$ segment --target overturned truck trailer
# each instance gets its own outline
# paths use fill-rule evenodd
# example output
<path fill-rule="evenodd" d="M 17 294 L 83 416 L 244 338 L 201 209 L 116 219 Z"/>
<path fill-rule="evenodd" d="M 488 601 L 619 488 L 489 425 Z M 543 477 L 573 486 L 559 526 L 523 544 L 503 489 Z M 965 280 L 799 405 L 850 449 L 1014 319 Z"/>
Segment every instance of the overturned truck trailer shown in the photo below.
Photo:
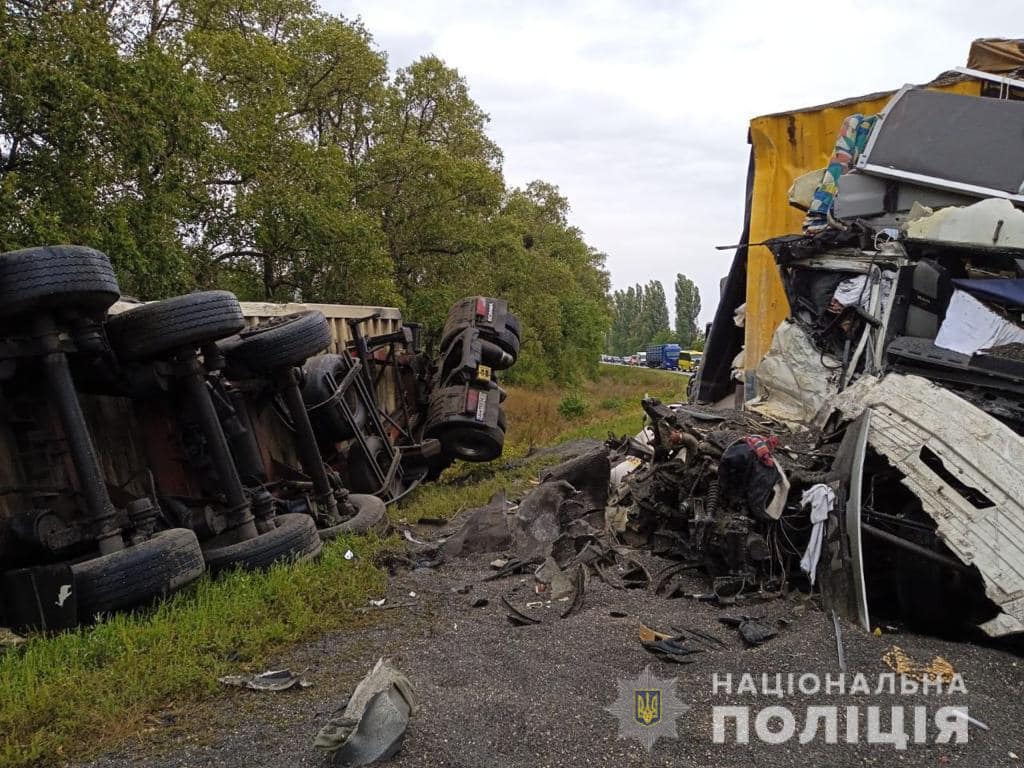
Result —
<path fill-rule="evenodd" d="M 115 274 L 107 255 L 82 246 L 45 246 L 0 254 L 0 619 L 17 628 L 54 630 L 148 602 L 185 586 L 203 573 L 307 560 L 319 555 L 322 539 L 387 527 L 385 507 L 456 460 L 487 461 L 501 454 L 506 424 L 497 372 L 515 363 L 519 348 L 519 323 L 502 299 L 469 296 L 451 307 L 437 354 L 421 349 L 419 326 L 403 322 L 397 309 L 332 305 L 243 305 L 228 291 L 204 291 L 147 303 L 121 302 Z"/>
<path fill-rule="evenodd" d="M 953 626 L 978 627 L 992 638 L 1024 632 L 1024 244 L 1024 81 L 1012 77 L 1024 67 L 1017 41 L 977 41 L 968 67 L 950 71 L 927 85 L 754 120 L 746 223 L 710 336 L 694 400 L 719 407 L 738 405 L 792 429 L 812 431 L 819 446 L 836 447 L 834 461 L 823 477 L 838 495 L 827 525 L 821 575 L 822 592 L 837 610 L 869 629 L 876 615 L 893 616 L 940 631 Z M 1018 52 L 1018 60 L 981 55 L 989 50 Z"/>

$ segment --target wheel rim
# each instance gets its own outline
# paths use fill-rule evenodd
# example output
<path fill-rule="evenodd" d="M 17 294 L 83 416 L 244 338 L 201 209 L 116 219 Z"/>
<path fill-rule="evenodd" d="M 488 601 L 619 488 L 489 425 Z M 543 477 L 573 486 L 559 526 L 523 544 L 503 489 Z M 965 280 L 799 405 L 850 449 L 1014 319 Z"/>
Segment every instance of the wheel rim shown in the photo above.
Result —
<path fill-rule="evenodd" d="M 494 441 L 490 436 L 474 430 L 466 430 L 455 433 L 454 437 L 456 442 L 455 453 L 461 457 L 472 459 L 488 456 L 494 453 L 495 449 Z"/>

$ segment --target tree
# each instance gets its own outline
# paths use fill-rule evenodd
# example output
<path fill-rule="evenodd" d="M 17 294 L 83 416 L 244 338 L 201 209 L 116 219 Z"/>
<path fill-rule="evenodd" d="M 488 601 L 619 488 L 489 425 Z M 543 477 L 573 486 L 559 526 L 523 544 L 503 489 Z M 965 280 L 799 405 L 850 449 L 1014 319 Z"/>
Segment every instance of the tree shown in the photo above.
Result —
<path fill-rule="evenodd" d="M 662 284 L 656 280 L 652 280 L 643 288 L 643 297 L 641 309 L 640 332 L 641 333 L 639 341 L 643 345 L 651 343 L 653 339 L 661 333 L 669 331 L 669 316 L 666 296 Z"/>
<path fill-rule="evenodd" d="M 371 49 L 371 38 L 361 25 L 325 15 L 305 0 L 256 0 L 238 5 L 211 0 L 197 0 L 191 11 L 194 21 L 186 42 L 217 103 L 215 145 L 204 182 L 202 210 L 190 252 L 202 285 L 228 285 L 242 297 L 285 300 L 325 300 L 342 296 L 346 302 L 389 303 L 397 299 L 379 218 L 360 207 L 356 199 L 357 168 L 351 159 L 365 157 L 360 148 L 367 143 L 366 112 L 381 108 L 386 71 L 383 55 Z"/>
<path fill-rule="evenodd" d="M 54 242 L 84 243 L 109 252 L 125 291 L 152 296 L 187 289 L 193 283 L 181 238 L 195 212 L 192 203 L 209 135 L 207 123 L 214 113 L 202 80 L 184 65 L 180 50 L 140 36 L 135 24 L 138 9 L 123 3 L 26 2 L 5 3 L 0 15 L 0 250 Z"/>
<path fill-rule="evenodd" d="M 616 290 L 612 296 L 612 322 L 609 336 L 610 340 L 609 349 L 610 353 L 619 356 L 628 355 L 636 350 L 639 326 L 640 306 L 640 296 L 639 287 L 631 286 L 625 290 Z"/>
<path fill-rule="evenodd" d="M 611 354 L 620 355 L 631 354 L 650 344 L 671 342 L 673 338 L 669 323 L 667 303 L 663 287 L 659 281 L 651 281 L 645 285 L 637 285 L 614 292 L 611 298 L 612 319 L 608 345 Z"/>
<path fill-rule="evenodd" d="M 513 375 L 525 380 L 573 379 L 594 371 L 612 319 L 605 256 L 591 247 L 569 222 L 570 204 L 552 183 L 535 180 L 522 189 L 505 188 L 501 151 L 486 134 L 488 115 L 471 99 L 465 78 L 435 56 L 427 55 L 389 77 L 385 58 L 362 23 L 323 13 L 313 0 L 113 0 L 103 3 L 62 0 L 19 0 L 0 6 L 0 250 L 62 241 L 92 245 L 110 254 L 125 292 L 152 300 L 197 288 L 228 288 L 242 298 L 398 305 L 436 340 L 450 304 L 464 295 L 505 295 L 523 322 L 522 355 Z M 627 334 L 639 339 L 643 290 L 637 285 Z"/>
<path fill-rule="evenodd" d="M 536 181 L 508 193 L 492 234 L 495 238 L 490 248 L 490 263 L 484 270 L 493 275 L 495 294 L 507 296 L 519 314 L 525 328 L 524 347 L 528 354 L 513 370 L 513 374 L 526 381 L 537 382 L 551 379 L 570 380 L 595 372 L 610 318 L 608 273 L 604 270 L 605 255 L 587 245 L 579 230 L 568 224 L 569 203 L 553 184 Z"/>
<path fill-rule="evenodd" d="M 678 343 L 685 349 L 692 349 L 698 334 L 697 320 L 701 309 L 701 303 L 699 291 L 695 283 L 681 273 L 676 276 L 675 289 L 675 324 Z"/>
<path fill-rule="evenodd" d="M 399 294 L 411 314 L 429 323 L 441 323 L 450 304 L 467 292 L 469 285 L 483 277 L 474 272 L 474 260 L 483 258 L 504 191 L 500 151 L 484 132 L 487 116 L 469 96 L 465 79 L 435 56 L 426 56 L 396 74 L 377 116 L 359 196 L 363 208 L 380 212 L 382 227 Z"/>

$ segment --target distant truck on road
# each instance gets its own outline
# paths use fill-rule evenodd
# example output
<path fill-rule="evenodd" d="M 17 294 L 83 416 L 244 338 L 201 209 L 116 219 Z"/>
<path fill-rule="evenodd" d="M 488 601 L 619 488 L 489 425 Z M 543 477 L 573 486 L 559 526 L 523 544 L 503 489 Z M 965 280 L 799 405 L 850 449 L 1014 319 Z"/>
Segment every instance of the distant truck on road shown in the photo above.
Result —
<path fill-rule="evenodd" d="M 684 350 L 680 352 L 678 368 L 680 371 L 693 372 L 699 367 L 703 353 L 698 350 Z"/>
<path fill-rule="evenodd" d="M 681 349 L 679 344 L 670 343 L 668 344 L 648 345 L 646 351 L 646 363 L 647 367 L 668 370 L 678 370 Z"/>

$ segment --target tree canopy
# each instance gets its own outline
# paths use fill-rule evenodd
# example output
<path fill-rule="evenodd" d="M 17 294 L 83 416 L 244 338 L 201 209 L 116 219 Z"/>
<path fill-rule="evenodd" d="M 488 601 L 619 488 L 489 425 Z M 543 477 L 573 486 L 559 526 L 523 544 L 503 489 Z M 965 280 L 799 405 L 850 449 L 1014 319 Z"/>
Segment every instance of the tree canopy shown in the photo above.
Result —
<path fill-rule="evenodd" d="M 701 310 L 701 302 L 699 290 L 694 282 L 682 274 L 677 274 L 675 285 L 675 331 L 678 342 L 684 349 L 694 349 L 700 335 L 697 320 Z"/>
<path fill-rule="evenodd" d="M 649 344 L 677 343 L 684 349 L 703 349 L 703 335 L 696 325 L 701 308 L 699 289 L 686 275 L 677 274 L 675 285 L 675 329 L 670 328 L 666 294 L 660 281 L 651 281 L 644 285 L 637 285 L 613 292 L 611 298 L 612 319 L 605 346 L 607 353 L 615 355 L 629 355 L 642 350 Z"/>
<path fill-rule="evenodd" d="M 641 350 L 649 344 L 666 343 L 674 340 L 670 327 L 666 296 L 661 281 L 653 280 L 644 285 L 639 284 L 612 293 L 612 320 L 606 348 L 611 355 L 629 355 Z"/>
<path fill-rule="evenodd" d="M 310 0 L 12 0 L 0 12 L 0 250 L 57 242 L 85 243 L 109 253 L 125 292 L 149 300 L 200 288 L 227 287 L 243 298 L 396 305 L 436 335 L 449 305 L 461 296 L 482 293 L 507 296 L 525 328 L 519 377 L 572 379 L 594 368 L 611 318 L 605 260 L 568 221 L 569 203 L 551 183 L 536 181 L 519 190 L 504 185 L 501 150 L 486 135 L 488 116 L 471 98 L 464 78 L 431 54 L 392 74 L 363 23 L 324 13 Z"/>

